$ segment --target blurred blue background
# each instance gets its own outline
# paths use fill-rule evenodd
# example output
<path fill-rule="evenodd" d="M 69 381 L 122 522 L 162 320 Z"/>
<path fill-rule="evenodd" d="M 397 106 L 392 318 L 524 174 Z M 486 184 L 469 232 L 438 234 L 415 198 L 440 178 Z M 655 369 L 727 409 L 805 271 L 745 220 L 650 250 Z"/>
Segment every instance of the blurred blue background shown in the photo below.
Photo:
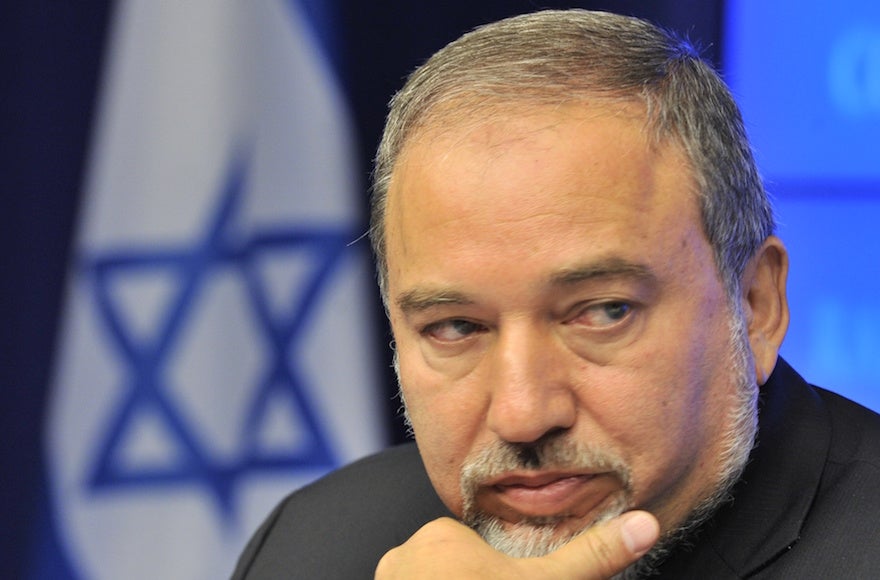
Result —
<path fill-rule="evenodd" d="M 825 2 L 730 0 L 726 3 L 723 49 L 723 71 L 741 107 L 768 190 L 774 195 L 780 234 L 791 252 L 789 291 L 792 320 L 782 353 L 809 381 L 826 386 L 877 410 L 880 404 L 880 229 L 880 5 L 872 0 L 837 0 L 830 11 Z"/>

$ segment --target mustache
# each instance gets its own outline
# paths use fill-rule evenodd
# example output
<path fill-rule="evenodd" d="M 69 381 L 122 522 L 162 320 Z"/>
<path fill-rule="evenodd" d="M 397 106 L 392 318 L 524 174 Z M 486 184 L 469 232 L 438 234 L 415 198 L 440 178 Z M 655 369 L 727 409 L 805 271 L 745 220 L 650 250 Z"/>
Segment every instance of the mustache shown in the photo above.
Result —
<path fill-rule="evenodd" d="M 626 490 L 631 490 L 631 469 L 624 459 L 614 452 L 592 444 L 579 442 L 563 434 L 551 434 L 534 442 L 526 443 L 514 443 L 497 440 L 466 459 L 460 474 L 460 488 L 466 513 L 472 507 L 477 493 L 483 482 L 510 472 L 524 470 L 541 470 L 582 471 L 600 473 L 613 473 L 619 479 Z"/>

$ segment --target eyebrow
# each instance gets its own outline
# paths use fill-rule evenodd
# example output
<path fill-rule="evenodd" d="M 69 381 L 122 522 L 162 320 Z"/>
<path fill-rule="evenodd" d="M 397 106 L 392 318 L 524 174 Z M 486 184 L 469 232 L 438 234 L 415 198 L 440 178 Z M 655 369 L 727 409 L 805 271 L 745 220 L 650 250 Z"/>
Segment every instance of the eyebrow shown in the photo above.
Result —
<path fill-rule="evenodd" d="M 651 286 L 657 285 L 657 277 L 651 269 L 644 265 L 617 258 L 611 258 L 565 269 L 553 274 L 549 281 L 551 287 L 561 287 L 572 286 L 587 282 L 608 279 L 632 279 Z M 471 305 L 476 302 L 466 294 L 457 290 L 449 289 L 415 288 L 401 293 L 396 299 L 396 303 L 403 313 L 407 315 L 425 311 L 438 306 L 461 305 Z"/>
<path fill-rule="evenodd" d="M 600 261 L 564 269 L 551 276 L 551 286 L 570 286 L 595 280 L 619 278 L 634 279 L 641 282 L 653 285 L 657 283 L 657 276 L 649 267 L 619 258 L 610 258 Z"/>
<path fill-rule="evenodd" d="M 407 314 L 421 312 L 437 306 L 450 305 L 469 305 L 475 302 L 462 293 L 454 290 L 434 290 L 423 288 L 416 288 L 402 293 L 397 297 L 396 302 L 401 311 Z"/>

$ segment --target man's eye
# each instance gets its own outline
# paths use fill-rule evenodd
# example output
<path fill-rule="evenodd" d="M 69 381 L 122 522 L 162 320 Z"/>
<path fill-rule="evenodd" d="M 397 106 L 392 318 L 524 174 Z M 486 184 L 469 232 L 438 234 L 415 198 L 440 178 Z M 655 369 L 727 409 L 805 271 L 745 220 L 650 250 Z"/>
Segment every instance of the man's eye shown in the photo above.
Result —
<path fill-rule="evenodd" d="M 459 319 L 452 319 L 428 324 L 421 332 L 421 334 L 440 342 L 452 342 L 461 340 L 484 329 L 481 325 L 467 320 Z"/>
<path fill-rule="evenodd" d="M 612 326 L 624 320 L 631 313 L 633 308 L 631 304 L 620 301 L 610 301 L 590 305 L 581 312 L 576 321 L 587 326 L 600 329 Z"/>

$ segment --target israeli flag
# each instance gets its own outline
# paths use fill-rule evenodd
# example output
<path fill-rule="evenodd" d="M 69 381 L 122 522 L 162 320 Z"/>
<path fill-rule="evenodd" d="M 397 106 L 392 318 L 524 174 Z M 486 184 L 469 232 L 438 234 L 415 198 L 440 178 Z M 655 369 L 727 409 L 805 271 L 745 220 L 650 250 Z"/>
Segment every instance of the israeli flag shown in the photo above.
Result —
<path fill-rule="evenodd" d="M 372 286 L 367 250 L 360 231 L 362 208 L 346 106 L 316 35 L 296 0 L 123 0 L 117 7 L 71 273 L 49 411 L 45 449 L 54 523 L 64 550 L 78 577 L 90 579 L 227 578 L 248 537 L 283 494 L 384 445 L 368 319 Z"/>

